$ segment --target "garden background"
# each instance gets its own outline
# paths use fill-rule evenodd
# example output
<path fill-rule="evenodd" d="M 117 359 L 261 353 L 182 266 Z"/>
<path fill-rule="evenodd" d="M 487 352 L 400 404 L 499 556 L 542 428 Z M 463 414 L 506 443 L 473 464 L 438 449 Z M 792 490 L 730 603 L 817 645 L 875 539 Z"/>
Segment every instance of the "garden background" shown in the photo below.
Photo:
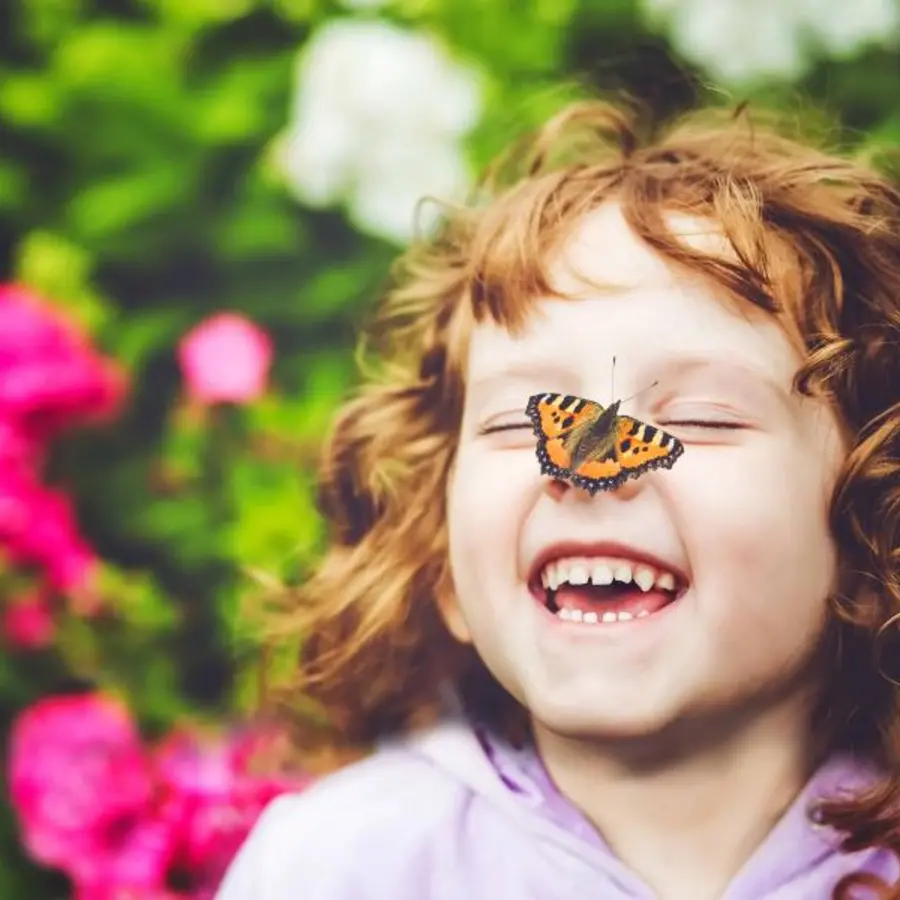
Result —
<path fill-rule="evenodd" d="M 275 737 L 247 724 L 259 694 L 261 654 L 238 605 L 261 581 L 301 578 L 321 545 L 312 484 L 319 443 L 333 409 L 354 381 L 353 333 L 385 281 L 390 260 L 413 236 L 416 200 L 425 195 L 459 199 L 475 171 L 516 134 L 584 91 L 624 90 L 667 115 L 700 99 L 765 100 L 806 116 L 833 118 L 835 139 L 877 150 L 900 142 L 900 7 L 893 0 L 121 0 L 7 0 L 0 9 L 0 696 L 6 762 L 0 815 L 0 898 L 211 898 L 224 866 L 269 797 L 304 783 L 304 773 L 274 774 L 257 760 L 272 757 Z M 425 206 L 418 222 L 427 228 L 435 207 Z"/>

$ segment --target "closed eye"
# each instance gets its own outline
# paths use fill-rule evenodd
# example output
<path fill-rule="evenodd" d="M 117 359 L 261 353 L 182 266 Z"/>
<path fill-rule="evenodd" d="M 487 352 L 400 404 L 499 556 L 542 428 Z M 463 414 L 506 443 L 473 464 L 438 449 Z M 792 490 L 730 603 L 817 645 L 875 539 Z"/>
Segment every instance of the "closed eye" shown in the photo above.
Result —
<path fill-rule="evenodd" d="M 713 429 L 723 429 L 736 430 L 743 429 L 746 427 L 743 423 L 733 422 L 702 420 L 672 420 L 658 423 L 664 426 L 674 426 L 693 427 Z"/>
<path fill-rule="evenodd" d="M 533 429 L 533 425 L 529 422 L 524 423 L 516 423 L 497 425 L 481 426 L 478 431 L 479 436 L 497 432 L 524 429 Z"/>

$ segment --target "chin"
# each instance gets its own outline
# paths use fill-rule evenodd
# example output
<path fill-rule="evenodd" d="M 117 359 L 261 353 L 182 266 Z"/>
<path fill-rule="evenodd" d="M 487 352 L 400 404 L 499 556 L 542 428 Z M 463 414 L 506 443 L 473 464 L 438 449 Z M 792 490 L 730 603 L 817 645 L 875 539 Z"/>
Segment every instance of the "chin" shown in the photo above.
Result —
<path fill-rule="evenodd" d="M 664 738 L 677 724 L 679 717 L 674 710 L 647 704 L 640 707 L 624 703 L 613 708 L 603 709 L 586 707 L 581 703 L 569 703 L 559 700 L 530 705 L 532 721 L 540 728 L 565 739 L 605 743 L 634 742 Z"/>

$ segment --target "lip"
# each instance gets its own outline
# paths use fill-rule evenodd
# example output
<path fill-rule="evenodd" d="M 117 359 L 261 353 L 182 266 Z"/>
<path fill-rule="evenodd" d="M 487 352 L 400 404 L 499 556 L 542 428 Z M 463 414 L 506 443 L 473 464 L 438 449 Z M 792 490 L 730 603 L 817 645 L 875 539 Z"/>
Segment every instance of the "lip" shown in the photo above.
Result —
<path fill-rule="evenodd" d="M 540 585 L 540 576 L 543 569 L 551 560 L 570 557 L 609 557 L 626 559 L 638 563 L 644 563 L 657 569 L 670 572 L 675 576 L 677 593 L 683 593 L 690 583 L 687 574 L 679 567 L 651 553 L 623 543 L 606 541 L 594 542 L 572 541 L 562 541 L 551 544 L 538 553 L 531 565 L 528 575 L 528 586 Z"/>
<path fill-rule="evenodd" d="M 646 647 L 645 641 L 655 642 L 664 638 L 671 623 L 690 600 L 690 593 L 685 593 L 655 613 L 645 617 L 611 623 L 585 625 L 578 622 L 571 622 L 561 619 L 541 604 L 535 604 L 535 610 L 541 625 L 541 632 L 550 640 L 563 640 L 568 645 L 573 641 L 579 644 L 583 643 L 589 646 L 596 646 L 598 642 L 606 646 L 616 646 L 620 644 L 620 639 L 628 638 L 622 646 L 632 646 L 634 639 L 642 638 L 640 645 Z"/>

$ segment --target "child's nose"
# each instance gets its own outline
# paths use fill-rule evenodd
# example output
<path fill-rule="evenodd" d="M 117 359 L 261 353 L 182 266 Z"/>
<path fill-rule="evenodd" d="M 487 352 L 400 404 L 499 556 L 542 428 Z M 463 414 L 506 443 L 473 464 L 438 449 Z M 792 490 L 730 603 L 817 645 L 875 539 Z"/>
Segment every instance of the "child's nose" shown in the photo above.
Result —
<path fill-rule="evenodd" d="M 647 478 L 652 477 L 652 473 L 646 473 L 640 477 L 627 480 L 613 489 L 596 491 L 593 495 L 586 490 L 561 479 L 547 477 L 545 489 L 548 494 L 554 501 L 558 502 L 575 500 L 581 502 L 601 501 L 606 497 L 614 496 L 618 500 L 628 500 L 640 493 L 643 489 Z"/>

